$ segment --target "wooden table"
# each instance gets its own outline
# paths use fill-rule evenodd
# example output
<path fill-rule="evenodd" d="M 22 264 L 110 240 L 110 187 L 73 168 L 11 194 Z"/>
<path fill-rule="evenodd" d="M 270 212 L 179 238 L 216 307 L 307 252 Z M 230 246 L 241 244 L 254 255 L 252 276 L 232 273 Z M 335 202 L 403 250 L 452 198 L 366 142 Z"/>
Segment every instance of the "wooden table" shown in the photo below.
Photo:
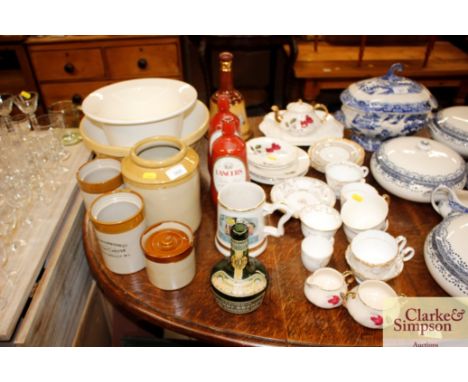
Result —
<path fill-rule="evenodd" d="M 464 104 L 468 91 L 468 55 L 448 42 L 444 41 L 436 41 L 427 65 L 423 68 L 426 46 L 372 46 L 366 47 L 361 63 L 358 59 L 360 49 L 359 46 L 338 46 L 321 42 L 315 51 L 313 42 L 298 42 L 298 55 L 294 68 L 295 77 L 303 81 L 303 98 L 308 101 L 314 101 L 322 89 L 344 89 L 352 83 L 359 80 L 384 75 L 393 63 L 400 62 L 404 64 L 405 68 L 402 75 L 421 82 L 428 87 L 453 87 L 458 89 L 458 93 L 455 98 L 455 103 Z"/>
<path fill-rule="evenodd" d="M 219 309 L 210 290 L 209 276 L 212 266 L 224 257 L 217 252 L 214 243 L 216 224 L 216 210 L 211 201 L 209 192 L 202 192 L 203 219 L 196 238 L 197 272 L 191 284 L 181 290 L 168 292 L 160 290 L 150 284 L 144 270 L 134 274 L 125 276 L 114 274 L 105 267 L 92 226 L 87 216 L 82 224 L 86 255 L 93 275 L 106 296 L 116 305 L 151 323 L 200 339 L 216 344 L 233 345 L 269 345 L 292 346 L 320 345 L 329 346 L 367 346 L 382 345 L 382 331 L 363 328 L 354 321 L 344 307 L 331 310 L 323 310 L 309 303 L 303 292 L 304 282 L 309 273 L 303 266 L 300 257 L 301 233 L 299 220 L 293 219 L 286 224 L 284 238 L 268 238 L 269 243 L 266 251 L 259 257 L 269 272 L 271 282 L 263 303 L 257 311 L 243 316 L 230 314 Z M 408 244 L 416 249 L 416 256 L 406 264 L 403 273 L 389 283 L 395 290 L 408 296 L 446 296 L 445 292 L 434 282 L 426 267 L 423 256 L 423 245 L 426 235 L 441 220 L 429 204 L 419 204 L 392 197 L 389 234 L 407 236 Z M 341 228 L 335 237 L 335 248 L 330 266 L 342 271 L 349 269 L 343 255 L 348 244 Z M 324 180 L 324 175 L 311 169 L 307 175 Z M 257 118 L 250 122 L 256 127 L 261 119 Z M 368 182 L 376 186 L 375 182 L 369 174 Z M 264 186 L 268 195 L 271 187 Z M 206 181 L 202 188 L 207 191 Z M 277 221 L 278 215 L 271 220 Z M 366 155 L 367 164 L 370 156 Z"/>

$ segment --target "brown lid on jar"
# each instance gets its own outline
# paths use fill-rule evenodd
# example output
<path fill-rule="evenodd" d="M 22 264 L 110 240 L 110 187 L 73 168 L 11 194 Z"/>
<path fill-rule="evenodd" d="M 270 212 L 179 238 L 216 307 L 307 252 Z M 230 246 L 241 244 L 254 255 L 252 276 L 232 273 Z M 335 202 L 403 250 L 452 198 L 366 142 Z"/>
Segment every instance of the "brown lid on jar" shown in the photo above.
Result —
<path fill-rule="evenodd" d="M 180 261 L 189 256 L 193 248 L 193 244 L 192 235 L 188 235 L 192 232 L 189 227 L 181 224 L 183 223 L 162 223 L 151 226 L 143 233 L 141 243 L 146 258 L 151 261 L 159 263 L 171 263 Z M 183 226 L 182 229 L 178 229 L 177 225 Z"/>

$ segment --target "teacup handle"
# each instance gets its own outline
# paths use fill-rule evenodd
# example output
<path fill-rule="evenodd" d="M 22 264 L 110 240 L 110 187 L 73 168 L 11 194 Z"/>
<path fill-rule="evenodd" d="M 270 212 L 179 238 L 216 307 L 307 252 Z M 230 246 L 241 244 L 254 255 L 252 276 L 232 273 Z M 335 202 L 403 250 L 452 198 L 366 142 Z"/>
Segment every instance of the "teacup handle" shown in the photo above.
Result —
<path fill-rule="evenodd" d="M 382 194 L 382 197 L 386 202 L 389 207 L 391 202 L 391 197 L 387 194 Z"/>
<path fill-rule="evenodd" d="M 395 239 L 397 243 L 398 247 L 398 252 L 401 254 L 407 243 L 407 238 L 401 235 L 395 238 Z"/>
<path fill-rule="evenodd" d="M 362 172 L 363 177 L 366 177 L 369 173 L 369 168 L 366 166 L 361 166 L 360 168 Z"/>
<path fill-rule="evenodd" d="M 321 110 L 325 112 L 325 113 L 324 117 L 320 118 L 320 122 L 323 123 L 325 121 L 329 114 L 328 108 L 323 104 L 318 104 L 320 103 L 313 105 L 314 110 Z"/>
<path fill-rule="evenodd" d="M 342 275 L 344 279 L 346 284 L 349 285 L 355 280 L 354 273 L 351 271 L 346 271 L 342 273 Z"/>
<path fill-rule="evenodd" d="M 343 306 L 346 308 L 347 308 L 347 303 L 348 297 L 350 297 L 354 299 L 357 295 L 356 292 L 350 291 L 345 292 L 347 293 L 341 293 L 341 297 Z"/>
<path fill-rule="evenodd" d="M 402 259 L 405 262 L 410 260 L 414 257 L 415 253 L 415 252 L 414 248 L 410 247 L 405 247 L 401 253 Z"/>
<path fill-rule="evenodd" d="M 268 237 L 268 235 L 276 237 L 284 236 L 284 224 L 293 216 L 293 211 L 288 207 L 283 204 L 275 204 L 277 203 L 271 204 L 266 202 L 263 206 L 263 216 L 269 215 L 278 210 L 284 213 L 280 219 L 277 227 L 271 226 L 264 226 L 264 232 Z"/>
<path fill-rule="evenodd" d="M 385 225 L 383 229 L 384 232 L 388 232 L 387 231 L 389 227 L 389 221 L 390 220 L 386 219 Z"/>

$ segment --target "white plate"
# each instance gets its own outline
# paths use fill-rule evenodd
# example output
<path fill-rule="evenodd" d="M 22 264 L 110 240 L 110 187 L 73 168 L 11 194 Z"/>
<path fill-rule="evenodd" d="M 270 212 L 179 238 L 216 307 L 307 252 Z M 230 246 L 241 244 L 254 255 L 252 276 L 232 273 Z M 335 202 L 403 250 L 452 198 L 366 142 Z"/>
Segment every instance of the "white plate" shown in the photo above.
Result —
<path fill-rule="evenodd" d="M 345 161 L 349 161 L 361 165 L 364 161 L 365 152 L 361 146 L 353 141 L 342 138 L 328 138 L 319 141 L 311 145 L 308 152 L 312 167 L 323 173 L 325 172 L 325 167 L 330 163 Z"/>
<path fill-rule="evenodd" d="M 251 180 L 260 183 L 270 185 L 274 185 L 279 183 L 285 180 L 296 177 L 305 175 L 308 171 L 310 164 L 309 157 L 305 151 L 297 147 L 295 147 L 297 159 L 296 160 L 296 165 L 291 168 L 287 168 L 286 170 L 264 170 L 255 166 L 249 165 L 249 173 Z"/>
<path fill-rule="evenodd" d="M 84 144 L 91 150 L 99 154 L 119 158 L 126 156 L 132 146 L 119 146 L 111 145 L 106 137 L 103 130 L 89 119 L 84 117 L 80 124 L 80 132 L 82 136 Z M 208 128 L 209 112 L 207 108 L 201 101 L 197 101 L 194 108 L 189 110 L 184 117 L 182 132 L 182 141 L 188 145 L 192 145 L 202 137 L 206 132 Z"/>
<path fill-rule="evenodd" d="M 456 297 L 468 297 L 468 242 L 466 238 L 468 234 L 468 214 L 462 214 L 450 217 L 444 220 L 430 232 L 426 239 L 424 247 L 424 256 L 426 264 L 431 274 L 437 283 L 450 295 Z"/>
<path fill-rule="evenodd" d="M 264 167 L 270 169 L 281 169 L 293 165 L 297 158 L 296 147 L 284 141 L 275 138 L 263 137 L 259 137 L 246 141 L 248 161 L 259 167 Z"/>
<path fill-rule="evenodd" d="M 275 120 L 273 111 L 266 115 L 259 126 L 260 131 L 266 136 L 283 140 L 293 145 L 300 146 L 308 146 L 324 138 L 342 138 L 343 136 L 344 125 L 338 121 L 330 114 L 327 117 L 325 121 L 318 130 L 311 134 L 306 136 L 293 136 L 281 128 L 279 123 Z M 316 112 L 320 118 L 325 114 L 323 111 L 317 110 Z"/>
<path fill-rule="evenodd" d="M 294 217 L 298 218 L 301 211 L 306 207 L 321 203 L 332 207 L 335 205 L 336 199 L 334 192 L 326 183 L 318 179 L 307 177 L 296 177 L 284 181 L 274 186 L 271 190 L 270 194 L 271 200 L 275 203 L 282 203 L 286 205 L 294 211 Z"/>

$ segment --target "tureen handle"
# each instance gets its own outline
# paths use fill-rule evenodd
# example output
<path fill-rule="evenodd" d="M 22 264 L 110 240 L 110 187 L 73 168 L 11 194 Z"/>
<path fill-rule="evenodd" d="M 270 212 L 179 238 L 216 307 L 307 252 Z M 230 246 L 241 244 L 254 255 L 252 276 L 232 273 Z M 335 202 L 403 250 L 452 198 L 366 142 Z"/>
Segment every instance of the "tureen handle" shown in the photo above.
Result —
<path fill-rule="evenodd" d="M 395 72 L 402 72 L 404 68 L 403 64 L 399 63 L 395 63 L 389 68 L 387 72 L 383 77 L 384 79 L 391 80 L 395 79 L 399 76 L 396 76 Z"/>

